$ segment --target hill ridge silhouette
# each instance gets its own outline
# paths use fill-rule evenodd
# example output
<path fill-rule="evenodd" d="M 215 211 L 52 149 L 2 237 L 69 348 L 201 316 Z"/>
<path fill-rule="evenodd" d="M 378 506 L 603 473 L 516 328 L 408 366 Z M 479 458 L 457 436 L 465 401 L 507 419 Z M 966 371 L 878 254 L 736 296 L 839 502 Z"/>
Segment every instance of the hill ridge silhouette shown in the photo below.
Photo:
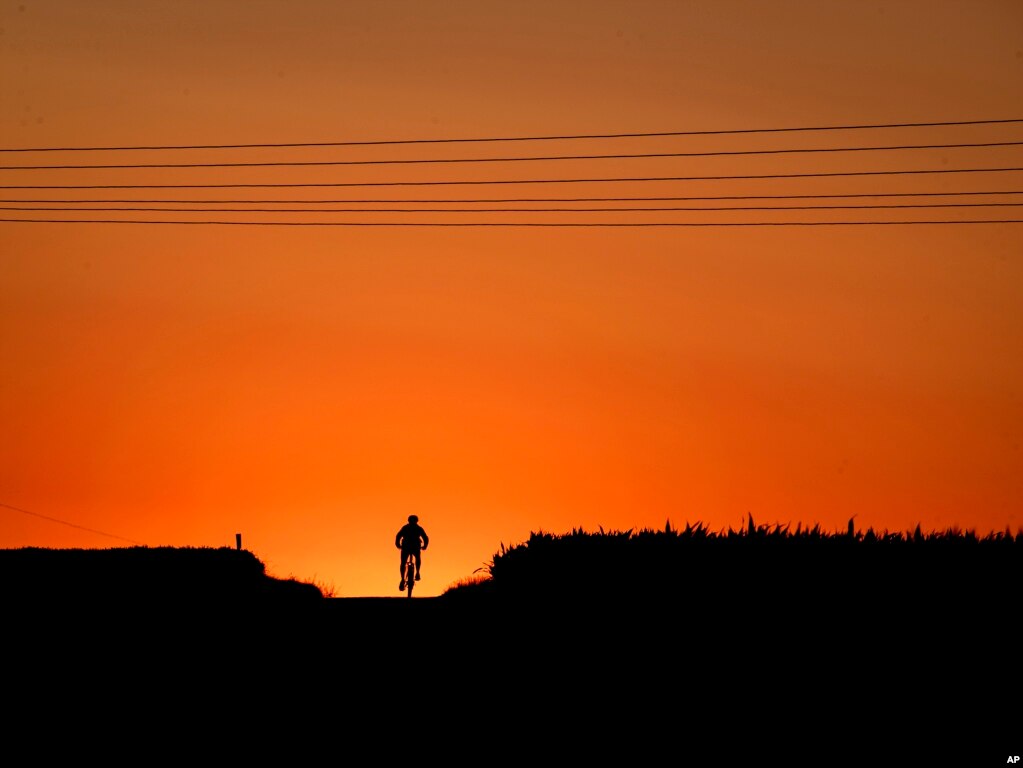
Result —
<path fill-rule="evenodd" d="M 851 519 L 845 532 L 827 534 L 820 526 L 756 525 L 751 515 L 745 527 L 714 532 L 700 522 L 673 529 L 669 519 L 663 529 L 635 529 L 588 532 L 579 527 L 561 535 L 535 530 L 526 541 L 511 547 L 503 546 L 482 570 L 486 574 L 448 591 L 452 595 L 484 594 L 535 598 L 617 600 L 621 602 L 678 598 L 720 600 L 771 591 L 808 600 L 868 598 L 898 601 L 908 597 L 936 604 L 958 596 L 995 603 L 1014 594 L 1023 581 L 1023 532 L 995 532 L 982 536 L 955 528 L 924 533 L 918 525 L 913 532 L 857 531 Z"/>
<path fill-rule="evenodd" d="M 477 573 L 449 587 L 432 602 L 515 599 L 561 602 L 615 601 L 619 603 L 686 600 L 689 604 L 765 594 L 819 601 L 886 598 L 893 603 L 906 598 L 938 604 L 956 598 L 993 605 L 1016 594 L 1023 581 L 1023 530 L 979 534 L 954 528 L 925 532 L 918 526 L 911 532 L 856 530 L 852 519 L 844 532 L 827 533 L 818 525 L 756 524 L 750 515 L 745 526 L 714 531 L 699 522 L 673 528 L 669 519 L 663 529 L 587 530 L 579 527 L 558 535 L 539 529 L 518 545 L 503 545 Z M 54 549 L 34 547 L 0 550 L 0 594 L 6 601 L 92 599 L 155 601 L 178 598 L 199 601 L 276 599 L 301 603 L 345 596 L 325 595 L 317 584 L 268 576 L 265 564 L 249 551 L 227 547 L 157 547 L 136 546 L 101 549 Z"/>
<path fill-rule="evenodd" d="M 319 586 L 292 578 L 282 579 L 267 575 L 265 564 L 250 551 L 226 547 L 159 547 L 133 546 L 101 549 L 70 548 L 64 549 L 32 547 L 0 550 L 0 595 L 6 603 L 46 602 L 120 602 L 135 606 L 171 600 L 190 601 L 197 604 L 230 601 L 274 600 L 301 603 L 324 598 Z"/>

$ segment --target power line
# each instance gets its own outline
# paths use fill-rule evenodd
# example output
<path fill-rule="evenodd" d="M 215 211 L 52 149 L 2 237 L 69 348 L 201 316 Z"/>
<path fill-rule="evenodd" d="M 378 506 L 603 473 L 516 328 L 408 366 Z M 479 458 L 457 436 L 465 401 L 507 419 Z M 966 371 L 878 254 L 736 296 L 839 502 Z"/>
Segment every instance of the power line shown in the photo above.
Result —
<path fill-rule="evenodd" d="M 962 121 L 838 125 L 739 129 L 622 133 L 546 135 L 495 137 L 486 137 L 352 141 L 218 144 L 107 146 L 0 148 L 0 152 L 106 151 L 221 149 L 324 147 L 424 144 L 568 140 L 720 135 L 731 135 L 765 133 L 879 129 L 893 128 L 938 127 L 1007 124 L 1023 122 L 1021 118 Z"/>
<path fill-rule="evenodd" d="M 90 208 L 56 207 L 0 206 L 0 211 L 19 211 L 90 212 L 127 212 L 248 213 L 468 213 L 516 213 L 561 212 L 585 213 L 596 212 L 646 212 L 751 211 L 755 210 L 772 211 L 912 209 L 1011 207 L 1022 207 L 1023 202 L 998 202 L 994 203 L 943 203 L 875 205 L 762 206 L 712 206 L 606 207 L 571 208 L 567 207 L 528 208 L 293 208 L 219 208 L 139 207 L 94 207 Z"/>
<path fill-rule="evenodd" d="M 763 149 L 757 150 L 619 154 L 528 156 L 512 156 L 483 158 L 395 159 L 369 160 L 293 161 L 198 163 L 99 164 L 70 165 L 0 166 L 0 171 L 135 169 L 174 169 L 197 168 L 344 166 L 428 164 L 452 164 L 506 162 L 668 158 L 791 154 L 802 153 L 829 153 L 877 151 L 969 148 L 985 148 L 1023 145 L 1023 141 L 998 142 L 844 147 Z"/>
<path fill-rule="evenodd" d="M 723 200 L 873 198 L 1020 195 L 1023 191 L 955 191 L 947 192 L 860 193 L 846 194 L 760 195 L 676 196 L 642 197 L 610 197 L 482 198 L 386 199 L 226 199 L 211 200 L 181 199 L 33 199 L 24 198 L 0 200 L 0 203 L 42 203 L 65 204 L 117 203 L 215 204 L 341 204 L 419 203 L 425 204 L 460 203 L 523 203 L 546 202 L 621 202 Z"/>
<path fill-rule="evenodd" d="M 931 174 L 1014 172 L 1023 171 L 1023 167 L 934 169 L 776 174 L 648 177 L 570 178 L 548 179 L 419 181 L 366 182 L 297 183 L 192 184 L 80 185 L 0 185 L 2 190 L 29 189 L 182 189 L 265 188 L 312 188 L 477 185 L 540 184 L 565 183 L 599 183 L 722 180 L 878 176 Z"/>
<path fill-rule="evenodd" d="M 130 539 L 72 523 L 52 517 L 27 510 L 0 502 L 0 506 L 12 510 L 28 515 L 38 517 L 43 519 L 103 536 L 117 539 L 141 546 L 146 546 Z"/>
<path fill-rule="evenodd" d="M 628 223 L 610 222 L 560 223 L 548 222 L 312 222 L 256 221 L 249 222 L 214 220 L 126 220 L 22 219 L 0 218 L 0 223 L 51 223 L 74 224 L 177 225 L 275 226 L 334 227 L 539 227 L 543 228 L 632 227 L 762 227 L 785 226 L 846 226 L 869 225 L 939 225 L 962 224 L 1010 224 L 1023 223 L 1023 219 L 1015 220 L 921 220 L 895 221 L 747 222 L 648 222 Z"/>

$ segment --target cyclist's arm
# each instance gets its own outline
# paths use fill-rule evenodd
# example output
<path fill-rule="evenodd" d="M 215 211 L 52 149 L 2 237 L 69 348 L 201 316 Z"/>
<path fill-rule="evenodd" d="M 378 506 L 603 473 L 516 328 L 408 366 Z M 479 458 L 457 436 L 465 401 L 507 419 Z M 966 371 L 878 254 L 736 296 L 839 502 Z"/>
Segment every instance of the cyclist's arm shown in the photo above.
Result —
<path fill-rule="evenodd" d="M 429 542 L 429 538 L 424 530 L 421 535 L 422 541 L 422 548 L 424 549 L 428 547 Z"/>

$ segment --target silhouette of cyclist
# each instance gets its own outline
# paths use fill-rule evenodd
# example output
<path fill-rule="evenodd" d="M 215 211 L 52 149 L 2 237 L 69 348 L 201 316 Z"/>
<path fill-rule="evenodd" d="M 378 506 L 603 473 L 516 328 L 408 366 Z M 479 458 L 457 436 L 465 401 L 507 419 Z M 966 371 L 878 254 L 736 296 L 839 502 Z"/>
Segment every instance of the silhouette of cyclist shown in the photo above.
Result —
<path fill-rule="evenodd" d="M 404 568 L 407 554 L 413 554 L 415 558 L 415 581 L 420 580 L 420 575 L 422 558 L 421 551 L 427 549 L 429 542 L 429 538 L 426 532 L 418 523 L 419 517 L 413 514 L 408 517 L 408 522 L 398 532 L 395 538 L 395 546 L 401 550 L 401 580 L 399 586 L 399 591 L 403 591 L 406 587 Z"/>

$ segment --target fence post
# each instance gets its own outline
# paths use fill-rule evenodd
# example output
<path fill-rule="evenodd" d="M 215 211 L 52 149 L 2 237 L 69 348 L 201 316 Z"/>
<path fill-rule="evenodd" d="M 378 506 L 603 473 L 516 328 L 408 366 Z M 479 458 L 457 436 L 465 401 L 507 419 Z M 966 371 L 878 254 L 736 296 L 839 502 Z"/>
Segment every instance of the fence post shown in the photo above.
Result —
<path fill-rule="evenodd" d="M 241 533 L 236 533 L 236 546 L 237 550 L 241 550 L 242 548 L 242 537 Z"/>

